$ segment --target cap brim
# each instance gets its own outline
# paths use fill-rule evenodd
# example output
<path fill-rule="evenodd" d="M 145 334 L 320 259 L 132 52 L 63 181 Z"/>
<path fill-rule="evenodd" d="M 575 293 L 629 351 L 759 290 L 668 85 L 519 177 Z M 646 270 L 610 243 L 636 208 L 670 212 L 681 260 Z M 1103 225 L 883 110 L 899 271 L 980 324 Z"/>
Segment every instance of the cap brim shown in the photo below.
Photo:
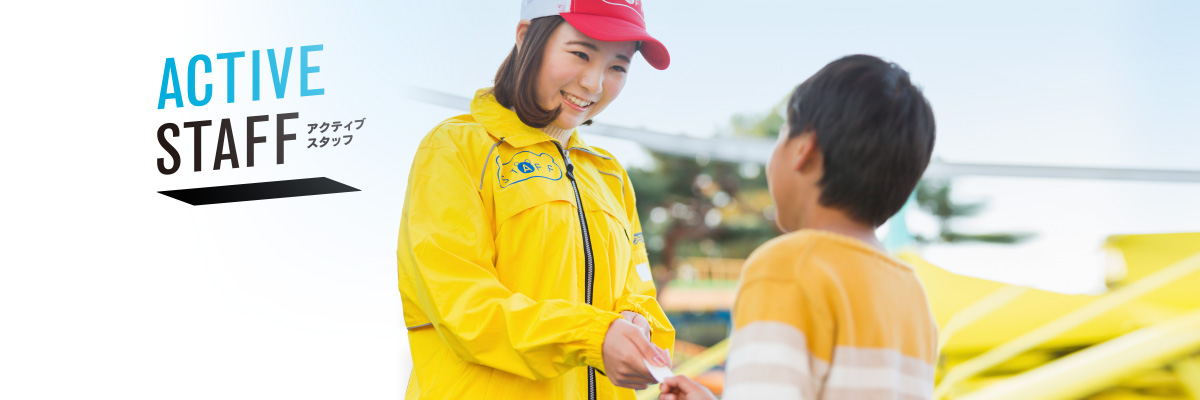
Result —
<path fill-rule="evenodd" d="M 657 70 L 664 70 L 670 65 L 670 55 L 663 44 L 649 35 L 644 28 L 630 22 L 621 19 L 605 16 L 586 14 L 560 13 L 560 15 L 577 30 L 594 39 L 602 41 L 642 41 L 640 51 L 648 63 Z"/>

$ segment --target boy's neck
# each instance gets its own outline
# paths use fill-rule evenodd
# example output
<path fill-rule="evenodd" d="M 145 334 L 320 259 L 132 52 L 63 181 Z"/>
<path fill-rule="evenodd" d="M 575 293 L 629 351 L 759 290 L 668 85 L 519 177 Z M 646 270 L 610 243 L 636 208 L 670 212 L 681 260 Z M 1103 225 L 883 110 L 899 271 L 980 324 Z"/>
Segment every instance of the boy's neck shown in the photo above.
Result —
<path fill-rule="evenodd" d="M 809 229 L 826 231 L 854 238 L 866 243 L 880 250 L 885 250 L 882 244 L 875 235 L 875 228 L 871 226 L 852 219 L 842 211 L 818 206 L 815 210 L 809 212 L 801 225 L 801 229 Z"/>

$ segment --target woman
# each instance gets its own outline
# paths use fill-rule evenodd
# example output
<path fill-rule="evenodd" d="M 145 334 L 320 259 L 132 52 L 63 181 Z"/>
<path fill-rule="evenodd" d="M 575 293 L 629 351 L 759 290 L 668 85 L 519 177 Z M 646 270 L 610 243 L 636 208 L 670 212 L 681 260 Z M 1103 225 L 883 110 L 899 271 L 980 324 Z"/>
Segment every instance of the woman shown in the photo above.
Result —
<path fill-rule="evenodd" d="M 619 95 L 635 52 L 640 51 L 653 67 L 664 70 L 670 62 L 665 48 L 645 32 L 639 1 L 633 0 L 525 0 L 513 50 L 498 71 L 494 88 L 479 90 L 471 103 L 471 113 L 446 120 L 423 138 L 411 169 L 398 247 L 399 281 L 413 364 L 406 398 L 535 399 L 634 398 L 632 389 L 642 389 L 655 382 L 644 364 L 667 365 L 675 333 L 656 301 L 630 181 L 624 169 L 609 152 L 585 144 L 574 128 L 588 123 Z"/>

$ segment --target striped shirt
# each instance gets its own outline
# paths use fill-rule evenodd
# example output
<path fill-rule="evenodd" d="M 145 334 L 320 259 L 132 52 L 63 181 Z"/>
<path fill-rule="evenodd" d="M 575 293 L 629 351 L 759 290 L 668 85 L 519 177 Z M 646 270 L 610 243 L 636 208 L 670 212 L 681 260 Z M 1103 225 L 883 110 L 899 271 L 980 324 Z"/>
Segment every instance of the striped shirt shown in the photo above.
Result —
<path fill-rule="evenodd" d="M 932 399 L 938 331 L 921 284 L 911 267 L 854 238 L 822 231 L 802 230 L 773 239 L 755 251 L 746 263 L 733 312 L 734 326 L 726 369 L 725 399 L 820 399 L 825 400 Z"/>

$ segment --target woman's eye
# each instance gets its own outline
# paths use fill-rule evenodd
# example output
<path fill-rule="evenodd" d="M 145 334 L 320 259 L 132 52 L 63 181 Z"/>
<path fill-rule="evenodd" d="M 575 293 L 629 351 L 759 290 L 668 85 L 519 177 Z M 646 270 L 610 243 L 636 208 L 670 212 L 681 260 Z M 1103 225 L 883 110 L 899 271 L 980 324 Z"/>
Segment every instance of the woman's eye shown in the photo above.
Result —
<path fill-rule="evenodd" d="M 628 71 L 622 66 L 617 65 L 612 67 L 615 70 L 623 73 Z"/>
<path fill-rule="evenodd" d="M 586 61 L 587 60 L 589 60 L 589 58 L 587 54 L 583 52 L 575 51 L 576 52 L 571 52 L 576 55 L 582 59 Z"/>

